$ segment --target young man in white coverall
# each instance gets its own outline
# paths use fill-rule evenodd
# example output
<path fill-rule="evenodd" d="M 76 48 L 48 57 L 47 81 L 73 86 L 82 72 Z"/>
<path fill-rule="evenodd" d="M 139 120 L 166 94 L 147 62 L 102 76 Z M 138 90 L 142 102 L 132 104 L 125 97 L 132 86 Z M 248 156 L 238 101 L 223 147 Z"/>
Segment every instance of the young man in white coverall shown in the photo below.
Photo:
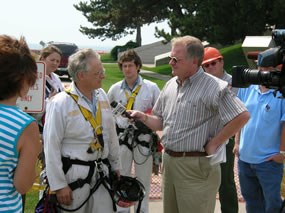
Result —
<path fill-rule="evenodd" d="M 120 154 L 122 167 L 121 174 L 124 175 L 131 176 L 132 163 L 134 163 L 135 173 L 134 175 L 141 181 L 145 188 L 146 193 L 141 205 L 141 212 L 145 213 L 149 213 L 149 203 L 148 203 L 150 188 L 153 160 L 151 149 L 153 141 L 152 130 L 148 129 L 148 132 L 143 132 L 142 127 L 136 130 L 131 126 L 128 118 L 120 116 L 116 116 L 117 129 L 119 137 L 120 147 Z M 143 79 L 139 74 L 142 64 L 141 60 L 137 53 L 133 50 L 128 50 L 120 56 L 118 64 L 124 75 L 124 79 L 112 85 L 108 92 L 108 97 L 111 104 L 114 100 L 127 108 L 125 109 L 136 109 L 148 113 L 151 111 L 159 95 L 160 91 L 156 84 L 148 80 Z M 130 208 L 118 208 L 118 212 L 129 212 Z M 138 205 L 137 203 L 135 209 Z"/>

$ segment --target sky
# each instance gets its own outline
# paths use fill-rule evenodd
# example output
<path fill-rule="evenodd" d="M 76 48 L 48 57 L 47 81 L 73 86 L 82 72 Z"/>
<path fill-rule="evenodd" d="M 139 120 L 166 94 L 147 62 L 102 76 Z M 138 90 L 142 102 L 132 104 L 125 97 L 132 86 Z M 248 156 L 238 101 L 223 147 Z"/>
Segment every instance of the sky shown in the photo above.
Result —
<path fill-rule="evenodd" d="M 0 12 L 0 34 L 6 34 L 18 38 L 23 35 L 31 48 L 40 48 L 39 41 L 47 42 L 50 41 L 71 42 L 76 44 L 80 47 L 91 47 L 98 50 L 108 50 L 117 45 L 122 45 L 131 40 L 135 42 L 136 34 L 130 35 L 116 41 L 109 39 L 102 41 L 99 39 L 90 39 L 79 31 L 80 25 L 84 26 L 91 27 L 91 23 L 89 23 L 82 13 L 74 8 L 72 4 L 78 4 L 81 0 L 8 0 L 4 1 L 1 1 Z M 159 24 L 144 25 L 142 29 L 142 44 L 149 44 L 163 39 L 154 38 L 155 26 L 156 26 L 167 31 L 168 26 L 166 22 L 158 23 Z"/>

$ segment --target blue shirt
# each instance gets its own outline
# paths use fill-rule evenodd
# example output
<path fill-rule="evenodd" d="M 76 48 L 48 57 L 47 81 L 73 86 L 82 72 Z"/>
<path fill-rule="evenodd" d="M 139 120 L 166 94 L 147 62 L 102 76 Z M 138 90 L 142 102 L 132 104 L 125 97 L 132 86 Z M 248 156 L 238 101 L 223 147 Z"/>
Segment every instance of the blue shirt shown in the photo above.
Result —
<path fill-rule="evenodd" d="M 240 154 L 239 158 L 243 161 L 249 163 L 256 164 L 264 162 L 268 158 L 273 155 L 280 152 L 281 134 L 282 126 L 285 119 L 285 99 L 276 98 L 282 94 L 278 93 L 276 97 L 274 97 L 274 90 L 269 90 L 263 93 L 261 93 L 258 85 L 252 85 L 247 88 L 243 88 L 239 89 L 238 96 L 244 103 L 250 113 L 251 117 L 247 124 L 242 128 L 240 137 L 239 154 Z"/>
<path fill-rule="evenodd" d="M 17 145 L 19 138 L 23 131 L 34 119 L 34 118 L 23 112 L 18 108 L 14 106 L 8 106 L 0 104 L 0 212 L 14 213 L 15 212 L 22 212 L 22 198 L 20 193 L 16 191 L 16 189 L 13 184 L 14 172 L 18 164 L 18 159 L 19 157 L 17 149 Z"/>

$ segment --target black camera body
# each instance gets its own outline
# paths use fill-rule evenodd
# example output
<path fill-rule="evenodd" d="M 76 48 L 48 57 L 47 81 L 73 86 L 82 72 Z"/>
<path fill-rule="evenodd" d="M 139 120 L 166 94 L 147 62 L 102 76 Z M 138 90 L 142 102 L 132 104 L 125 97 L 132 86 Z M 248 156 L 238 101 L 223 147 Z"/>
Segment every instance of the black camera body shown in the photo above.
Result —
<path fill-rule="evenodd" d="M 249 69 L 244 66 L 233 66 L 232 71 L 232 86 L 239 88 L 245 88 L 251 85 L 251 84 L 262 85 L 268 88 L 273 89 L 277 92 L 278 90 L 285 98 L 285 64 L 284 66 L 285 60 L 285 29 L 277 29 L 272 31 L 272 38 L 275 43 L 276 48 L 271 48 L 258 54 L 258 66 L 263 67 L 275 67 L 282 64 L 282 71 L 278 70 L 262 71 Z"/>

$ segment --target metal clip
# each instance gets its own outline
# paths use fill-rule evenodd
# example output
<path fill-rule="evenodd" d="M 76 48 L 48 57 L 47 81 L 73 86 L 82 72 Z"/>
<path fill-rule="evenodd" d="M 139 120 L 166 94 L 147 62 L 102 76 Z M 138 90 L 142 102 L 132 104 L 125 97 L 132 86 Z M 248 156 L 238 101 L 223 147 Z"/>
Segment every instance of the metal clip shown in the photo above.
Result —
<path fill-rule="evenodd" d="M 94 140 L 92 142 L 91 141 L 87 150 L 87 154 L 88 153 L 90 154 L 95 152 L 96 151 L 101 151 L 103 148 L 103 146 L 102 146 L 99 138 L 95 135 L 94 136 Z"/>

